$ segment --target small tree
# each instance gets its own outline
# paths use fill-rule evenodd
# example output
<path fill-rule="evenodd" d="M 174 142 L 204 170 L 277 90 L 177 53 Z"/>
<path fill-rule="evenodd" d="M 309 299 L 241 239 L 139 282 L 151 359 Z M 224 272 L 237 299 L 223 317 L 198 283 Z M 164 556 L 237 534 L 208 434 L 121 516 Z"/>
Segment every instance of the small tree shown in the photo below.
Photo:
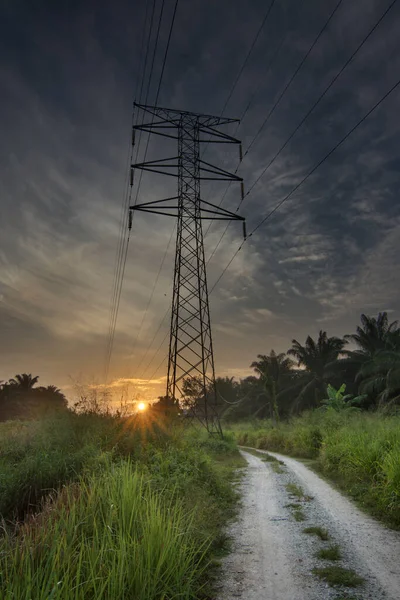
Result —
<path fill-rule="evenodd" d="M 327 389 L 328 397 L 322 400 L 320 410 L 351 413 L 352 412 L 360 412 L 361 409 L 358 406 L 366 396 L 360 396 L 354 397 L 350 394 L 344 395 L 346 384 L 343 383 L 337 391 L 331 384 L 328 384 Z"/>

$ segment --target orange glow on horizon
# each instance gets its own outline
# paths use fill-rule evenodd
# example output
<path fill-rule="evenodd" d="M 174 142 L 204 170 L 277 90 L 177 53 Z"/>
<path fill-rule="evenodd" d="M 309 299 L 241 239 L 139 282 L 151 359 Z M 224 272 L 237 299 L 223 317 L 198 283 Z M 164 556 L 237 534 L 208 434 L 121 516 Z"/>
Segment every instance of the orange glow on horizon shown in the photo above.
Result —
<path fill-rule="evenodd" d="M 147 404 L 143 402 L 140 402 L 138 405 L 138 410 L 141 412 L 145 411 L 147 407 Z"/>

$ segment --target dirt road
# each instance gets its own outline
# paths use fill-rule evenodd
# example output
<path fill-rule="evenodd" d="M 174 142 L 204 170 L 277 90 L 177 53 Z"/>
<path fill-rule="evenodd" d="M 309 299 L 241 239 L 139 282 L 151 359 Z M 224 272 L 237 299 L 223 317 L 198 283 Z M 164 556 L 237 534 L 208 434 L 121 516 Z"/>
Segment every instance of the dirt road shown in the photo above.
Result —
<path fill-rule="evenodd" d="M 233 541 L 232 553 L 224 560 L 222 582 L 218 598 L 222 600 L 232 600 L 237 597 L 246 600 L 323 600 L 327 599 L 400 600 L 400 533 L 389 530 L 361 512 L 349 501 L 300 462 L 274 453 L 269 453 L 283 462 L 283 466 L 267 462 L 243 450 L 248 466 L 240 485 L 242 497 L 242 508 L 238 521 L 232 525 L 229 532 Z M 353 571 L 365 581 L 359 587 L 339 586 L 331 587 L 313 573 L 313 568 L 339 566 Z M 333 545 L 338 545 L 342 558 L 336 562 L 315 557 L 316 553 Z M 329 540 L 321 540 L 318 535 L 306 535 L 302 529 L 311 526 L 321 527 L 329 532 Z M 300 510 L 305 521 L 297 521 L 294 514 Z"/>

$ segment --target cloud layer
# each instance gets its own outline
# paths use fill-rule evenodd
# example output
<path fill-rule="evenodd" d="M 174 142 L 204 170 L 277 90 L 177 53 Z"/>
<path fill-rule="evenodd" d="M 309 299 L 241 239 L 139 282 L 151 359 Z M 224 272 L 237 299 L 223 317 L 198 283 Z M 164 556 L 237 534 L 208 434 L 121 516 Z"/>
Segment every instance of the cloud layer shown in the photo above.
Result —
<path fill-rule="evenodd" d="M 131 103 L 139 69 L 145 3 L 119 2 L 116 9 L 107 3 L 45 3 L 39 12 L 19 1 L 3 5 L 0 63 L 1 97 L 0 211 L 2 227 L 0 255 L 1 380 L 23 371 L 38 373 L 42 382 L 66 387 L 77 374 L 102 382 L 131 120 Z M 354 330 L 361 312 L 393 311 L 393 319 L 399 312 L 400 209 L 398 201 L 400 154 L 399 92 L 395 92 L 242 248 L 210 298 L 218 374 L 243 375 L 257 353 L 287 350 L 293 337 L 300 340 L 322 328 L 337 336 Z M 400 64 L 398 33 L 400 9 L 396 4 L 324 99 L 240 206 L 250 231 L 271 210 L 394 83 Z M 265 2 L 217 2 L 196 0 L 179 6 L 159 104 L 219 115 L 223 108 L 266 10 Z M 171 300 L 174 241 L 172 220 L 160 217 L 136 216 L 129 250 L 110 371 L 115 386 L 128 382 L 146 396 L 163 392 L 168 335 L 168 317 L 159 328 Z M 245 116 L 237 132 L 246 150 L 337 2 L 283 0 L 276 3 L 225 109 L 225 115 Z M 390 3 L 359 0 L 343 3 L 239 167 L 248 190 L 309 109 Z M 231 224 L 210 263 L 208 273 L 210 288 L 241 243 L 241 227 Z M 141 183 L 140 201 L 173 195 L 175 182 L 146 174 Z M 153 103 L 173 6 L 167 5 L 148 100 Z M 207 158 L 234 171 L 239 161 L 235 147 L 207 148 Z M 174 155 L 172 144 L 151 140 L 148 159 Z M 226 189 L 223 184 L 204 185 L 202 198 L 219 203 Z M 206 236 L 206 254 L 210 256 L 225 227 L 213 224 Z M 235 211 L 239 201 L 239 188 L 232 184 L 222 205 Z M 151 303 L 149 298 L 169 241 L 169 245 Z"/>

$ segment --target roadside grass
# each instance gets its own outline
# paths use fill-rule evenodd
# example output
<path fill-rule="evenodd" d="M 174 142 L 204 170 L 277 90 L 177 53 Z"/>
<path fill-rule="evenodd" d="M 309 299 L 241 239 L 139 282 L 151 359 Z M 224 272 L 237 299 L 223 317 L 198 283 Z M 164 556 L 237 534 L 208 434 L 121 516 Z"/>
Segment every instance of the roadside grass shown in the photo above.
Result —
<path fill-rule="evenodd" d="M 318 537 L 322 540 L 325 541 L 329 539 L 330 538 L 329 533 L 327 530 L 318 526 L 311 526 L 303 529 L 303 533 L 310 535 L 314 535 Z"/>
<path fill-rule="evenodd" d="M 334 482 L 366 511 L 379 518 L 394 529 L 400 529 L 400 415 L 390 416 L 378 412 L 350 414 L 318 411 L 307 412 L 287 422 L 282 422 L 275 426 L 268 420 L 236 423 L 228 425 L 239 444 L 265 450 L 277 451 L 300 458 L 313 459 L 317 470 Z"/>
<path fill-rule="evenodd" d="M 137 600 L 150 600 L 172 598 L 208 598 L 213 596 L 213 583 L 218 574 L 218 559 L 230 548 L 224 527 L 237 511 L 238 497 L 235 485 L 239 478 L 238 469 L 246 465 L 231 436 L 216 440 L 197 430 L 184 431 L 174 427 L 137 427 L 134 421 L 83 415 L 70 415 L 51 420 L 0 426 L 0 461 L 0 511 L 4 518 L 0 546 L 0 597 L 5 600 L 101 600 L 133 597 Z"/>
<path fill-rule="evenodd" d="M 328 583 L 331 587 L 340 585 L 350 587 L 358 587 L 364 583 L 364 579 L 357 575 L 354 571 L 335 565 L 322 568 L 317 568 L 313 569 L 313 573 L 323 580 Z"/>
<path fill-rule="evenodd" d="M 333 545 L 326 548 L 324 548 L 318 551 L 315 556 L 320 559 L 326 560 L 335 561 L 341 560 L 342 556 L 339 545 Z"/>

